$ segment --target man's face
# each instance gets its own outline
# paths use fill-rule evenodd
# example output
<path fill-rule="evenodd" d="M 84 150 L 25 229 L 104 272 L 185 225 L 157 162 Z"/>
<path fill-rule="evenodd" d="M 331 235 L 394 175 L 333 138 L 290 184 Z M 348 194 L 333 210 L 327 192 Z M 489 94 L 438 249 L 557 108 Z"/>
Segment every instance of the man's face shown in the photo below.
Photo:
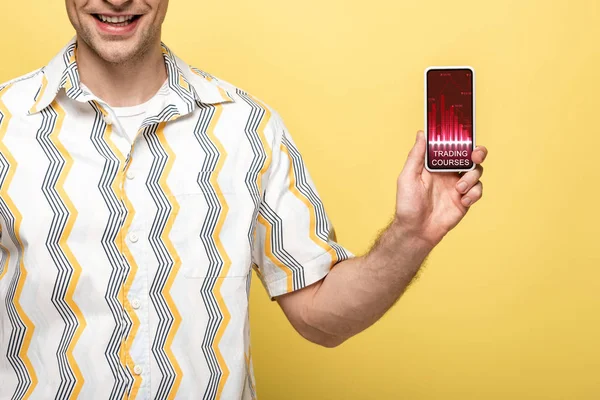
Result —
<path fill-rule="evenodd" d="M 119 64 L 139 58 L 160 40 L 161 26 L 164 20 L 168 6 L 168 0 L 66 0 L 66 6 L 69 18 L 76 31 L 79 40 L 83 40 L 99 57 L 110 63 Z"/>

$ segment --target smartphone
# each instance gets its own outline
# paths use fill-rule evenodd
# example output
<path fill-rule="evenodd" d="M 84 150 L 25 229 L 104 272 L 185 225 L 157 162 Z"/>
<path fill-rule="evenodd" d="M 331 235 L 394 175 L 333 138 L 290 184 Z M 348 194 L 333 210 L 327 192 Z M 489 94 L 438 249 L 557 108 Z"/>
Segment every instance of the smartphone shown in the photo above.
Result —
<path fill-rule="evenodd" d="M 425 119 L 424 123 L 427 142 L 425 162 L 425 168 L 431 172 L 457 172 L 473 170 L 475 165 L 470 157 L 475 145 L 475 73 L 473 68 L 469 66 L 430 66 L 425 69 L 425 91 L 424 95 L 425 103 Z"/>

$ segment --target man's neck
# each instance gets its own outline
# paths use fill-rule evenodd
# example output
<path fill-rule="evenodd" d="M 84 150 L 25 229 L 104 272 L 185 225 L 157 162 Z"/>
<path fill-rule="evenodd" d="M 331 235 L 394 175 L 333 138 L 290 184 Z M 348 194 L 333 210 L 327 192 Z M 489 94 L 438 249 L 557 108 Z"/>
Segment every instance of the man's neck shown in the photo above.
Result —
<path fill-rule="evenodd" d="M 140 58 L 125 64 L 114 65 L 102 59 L 82 41 L 78 41 L 76 57 L 81 82 L 87 86 L 95 95 L 113 107 L 127 107 L 142 104 L 150 99 L 156 94 L 167 78 L 167 73 L 161 48 L 160 41 L 149 51 Z"/>

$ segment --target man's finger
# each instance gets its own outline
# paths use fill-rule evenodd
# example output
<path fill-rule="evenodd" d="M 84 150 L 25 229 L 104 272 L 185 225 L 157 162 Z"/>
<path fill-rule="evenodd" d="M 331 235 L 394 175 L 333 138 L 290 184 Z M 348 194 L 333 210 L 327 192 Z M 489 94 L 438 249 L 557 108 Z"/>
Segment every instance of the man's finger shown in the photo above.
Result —
<path fill-rule="evenodd" d="M 484 146 L 477 146 L 472 153 L 472 161 L 476 164 L 480 164 L 484 161 L 486 157 L 488 152 L 486 147 Z"/>
<path fill-rule="evenodd" d="M 456 183 L 456 188 L 459 193 L 464 194 L 470 189 L 478 182 L 481 177 L 483 173 L 483 166 L 478 164 L 474 170 L 466 172 L 462 175 L 460 180 Z"/>
<path fill-rule="evenodd" d="M 470 207 L 482 197 L 483 188 L 482 185 L 482 181 L 478 181 L 476 185 L 471 188 L 461 199 L 461 203 L 466 207 Z"/>
<path fill-rule="evenodd" d="M 423 131 L 419 130 L 417 134 L 416 140 L 412 148 L 409 153 L 405 164 L 404 171 L 411 174 L 418 175 L 422 172 L 424 165 L 425 160 L 426 142 Z"/>

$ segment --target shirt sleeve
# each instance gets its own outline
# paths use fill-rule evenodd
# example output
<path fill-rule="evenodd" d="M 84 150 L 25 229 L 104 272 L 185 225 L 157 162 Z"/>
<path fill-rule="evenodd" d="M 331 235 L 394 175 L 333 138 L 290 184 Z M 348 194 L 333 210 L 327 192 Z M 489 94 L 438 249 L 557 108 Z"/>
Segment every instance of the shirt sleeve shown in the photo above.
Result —
<path fill-rule="evenodd" d="M 351 252 L 337 243 L 333 226 L 326 213 L 324 207 L 300 153 L 282 119 L 277 113 L 273 112 L 272 128 L 275 136 L 271 150 L 272 160 L 266 175 L 265 186 L 258 213 L 252 252 L 253 266 L 272 300 L 277 296 L 303 288 L 325 277 L 335 264 L 354 256 Z"/>

